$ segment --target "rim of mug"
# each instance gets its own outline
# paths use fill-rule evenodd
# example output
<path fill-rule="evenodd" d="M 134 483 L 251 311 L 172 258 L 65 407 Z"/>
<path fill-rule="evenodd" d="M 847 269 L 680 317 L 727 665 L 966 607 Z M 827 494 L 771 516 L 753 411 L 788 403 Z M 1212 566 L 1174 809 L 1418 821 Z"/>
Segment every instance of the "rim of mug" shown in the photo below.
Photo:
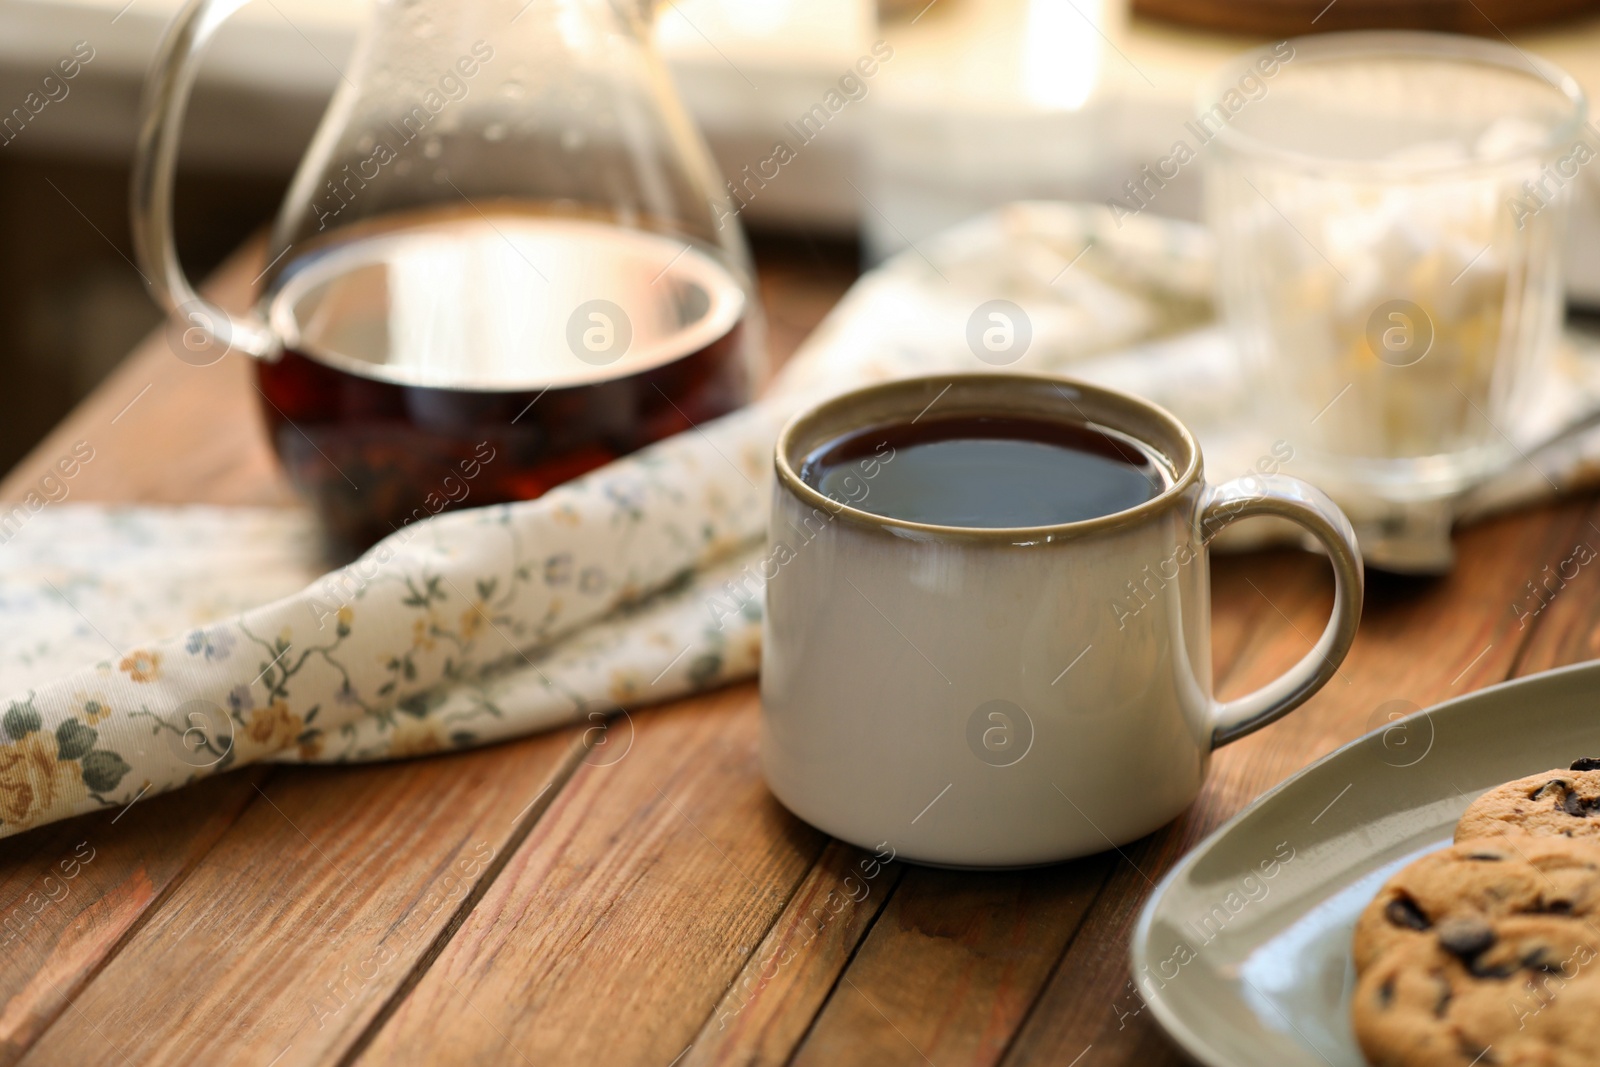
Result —
<path fill-rule="evenodd" d="M 806 406 L 790 418 L 779 433 L 774 450 L 774 467 L 780 486 L 803 502 L 866 528 L 914 533 L 926 539 L 959 540 L 1014 544 L 1047 542 L 1106 532 L 1141 523 L 1177 505 L 1187 490 L 1202 479 L 1203 458 L 1196 438 L 1182 421 L 1158 404 L 1128 392 L 1061 375 L 1029 373 L 953 373 L 899 378 L 854 389 Z M 865 406 L 887 394 L 905 393 L 908 397 L 940 385 L 945 387 L 1046 386 L 1058 394 L 1063 385 L 1077 392 L 1078 398 L 1061 395 L 1078 413 L 1067 420 L 1092 428 L 1110 430 L 1127 437 L 1160 458 L 1169 482 L 1161 492 L 1133 507 L 1088 519 L 1030 527 L 974 527 L 924 523 L 877 514 L 828 497 L 804 481 L 789 456 L 797 439 L 814 424 L 849 408 Z M 1184 455 L 1177 456 L 1136 429 L 1092 418 L 1078 407 L 1077 400 L 1092 396 L 1098 405 L 1155 420 L 1178 442 Z M 888 425 L 894 416 L 863 421 L 826 436 L 828 440 L 875 425 Z M 909 406 L 901 418 L 918 410 Z M 805 454 L 824 442 L 815 441 Z"/>
<path fill-rule="evenodd" d="M 1567 100 L 1568 112 L 1559 122 L 1551 124 L 1542 143 L 1486 159 L 1433 162 L 1354 159 L 1333 155 L 1320 156 L 1280 147 L 1225 124 L 1211 142 L 1240 156 L 1272 161 L 1296 169 L 1313 172 L 1360 172 L 1388 178 L 1434 178 L 1492 170 L 1525 160 L 1545 158 L 1568 144 L 1581 130 L 1588 113 L 1588 95 L 1573 76 L 1555 63 L 1502 42 L 1458 34 L 1411 30 L 1359 30 L 1293 37 L 1241 53 L 1203 80 L 1193 102 L 1196 117 L 1216 105 L 1226 91 L 1234 86 L 1241 71 L 1251 70 L 1255 61 L 1276 54 L 1274 50 L 1286 42 L 1294 49 L 1293 56 L 1307 63 L 1399 56 L 1437 59 L 1462 65 L 1491 67 L 1541 81 Z"/>

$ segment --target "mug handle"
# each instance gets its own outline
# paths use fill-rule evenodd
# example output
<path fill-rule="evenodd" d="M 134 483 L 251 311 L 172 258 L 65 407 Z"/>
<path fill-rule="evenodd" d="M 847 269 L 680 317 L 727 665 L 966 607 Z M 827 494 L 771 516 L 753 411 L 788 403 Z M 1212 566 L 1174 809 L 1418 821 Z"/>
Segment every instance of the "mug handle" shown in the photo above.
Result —
<path fill-rule="evenodd" d="M 276 358 L 280 344 L 263 317 L 255 313 L 233 314 L 200 296 L 185 275 L 177 256 L 172 224 L 173 188 L 182 121 L 204 49 L 223 22 L 249 0 L 189 0 L 171 23 L 152 63 L 143 93 L 131 185 L 131 221 L 136 256 L 157 300 L 189 328 L 198 328 L 227 349 L 237 349 L 257 358 Z"/>
<path fill-rule="evenodd" d="M 1231 522 L 1249 516 L 1275 516 L 1295 522 L 1322 544 L 1333 564 L 1335 595 L 1331 618 L 1314 647 L 1285 673 L 1259 689 L 1234 700 L 1213 703 L 1211 743 L 1213 750 L 1271 723 L 1299 706 L 1331 679 L 1351 647 L 1361 615 L 1364 591 L 1363 565 L 1355 534 L 1347 517 L 1324 492 L 1295 477 L 1277 474 L 1243 477 L 1207 489 L 1200 506 L 1199 527 L 1205 544 Z"/>

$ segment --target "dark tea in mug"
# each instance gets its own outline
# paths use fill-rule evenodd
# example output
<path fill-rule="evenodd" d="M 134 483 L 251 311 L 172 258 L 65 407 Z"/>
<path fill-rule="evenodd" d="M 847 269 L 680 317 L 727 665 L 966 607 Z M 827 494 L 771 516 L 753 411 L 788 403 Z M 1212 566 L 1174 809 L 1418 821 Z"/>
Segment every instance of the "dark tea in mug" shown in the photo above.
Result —
<path fill-rule="evenodd" d="M 743 286 L 714 256 L 682 240 L 601 222 L 486 207 L 483 214 L 473 209 L 400 215 L 339 231 L 336 238 L 288 261 L 268 292 L 269 318 L 287 347 L 280 359 L 259 364 L 259 385 L 272 441 L 294 484 L 316 505 L 336 554 L 351 556 L 407 523 L 447 509 L 527 499 L 639 448 L 731 411 L 749 400 L 755 384 Z"/>
<path fill-rule="evenodd" d="M 1013 528 L 1048 526 L 1097 518 L 1132 508 L 1160 495 L 1170 484 L 1167 469 L 1145 445 L 1123 434 L 1085 424 L 1032 417 L 961 415 L 870 427 L 826 442 L 804 458 L 800 478 L 827 497 L 888 518 L 946 527 Z M 852 494 L 858 461 L 872 455 L 878 461 L 868 497 Z"/>

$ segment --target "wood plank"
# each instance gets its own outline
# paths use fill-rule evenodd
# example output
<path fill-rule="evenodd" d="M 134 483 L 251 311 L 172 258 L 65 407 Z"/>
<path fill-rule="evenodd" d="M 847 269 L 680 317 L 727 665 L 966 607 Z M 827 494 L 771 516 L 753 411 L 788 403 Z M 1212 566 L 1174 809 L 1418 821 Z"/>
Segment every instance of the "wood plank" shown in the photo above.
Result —
<path fill-rule="evenodd" d="M 757 280 L 765 315 L 766 343 L 775 367 L 784 364 L 838 302 L 860 272 L 860 252 L 855 244 L 824 239 L 821 243 L 800 232 L 782 236 L 776 235 L 756 236 L 751 244 L 758 271 Z"/>
<path fill-rule="evenodd" d="M 204 503 L 288 506 L 296 501 L 269 448 L 254 388 L 253 366 L 249 358 L 234 353 L 209 366 L 192 366 L 175 356 L 168 330 L 156 330 L 0 483 L 0 500 L 20 500 L 80 439 L 93 445 L 96 456 L 68 483 L 69 499 L 119 503 Z M 246 305 L 259 268 L 261 243 L 258 239 L 239 249 L 204 287 L 207 296 L 233 309 Z"/>
<path fill-rule="evenodd" d="M 1117 857 L 1103 854 L 1039 871 L 978 873 L 915 869 L 907 873 L 793 1061 L 796 1065 L 987 1064 L 997 1061 L 1098 894 Z"/>
<path fill-rule="evenodd" d="M 61 1014 L 153 907 L 179 884 L 189 866 L 208 851 L 254 795 L 253 784 L 266 776 L 266 771 L 254 770 L 224 778 L 208 779 L 183 796 L 171 794 L 139 801 L 130 807 L 35 829 L 8 840 L 0 870 L 0 1035 L 0 1064 L 11 1064 Z"/>
<path fill-rule="evenodd" d="M 1260 645 L 1286 626 L 1282 618 L 1257 591 L 1262 588 L 1292 588 L 1319 581 L 1331 585 L 1331 579 L 1322 579 L 1319 563 L 1301 552 L 1275 551 L 1250 555 L 1248 568 L 1241 557 L 1213 556 L 1211 579 L 1213 607 L 1211 620 L 1214 691 L 1223 699 L 1241 694 L 1249 687 L 1237 681 L 1250 656 L 1259 656 Z"/>
<path fill-rule="evenodd" d="M 1388 702 L 1402 699 L 1422 706 L 1505 678 L 1516 663 L 1523 636 L 1506 605 L 1526 577 L 1509 562 L 1544 560 L 1567 549 L 1583 524 L 1587 502 L 1570 502 L 1479 525 L 1458 534 L 1459 562 L 1451 576 L 1431 581 L 1375 577 L 1361 633 L 1339 678 L 1294 715 L 1219 752 L 1201 798 L 1176 823 L 1127 849 L 1127 862 L 1117 864 L 1104 891 L 1003 1062 L 1007 1064 L 1071 1063 L 1082 1056 L 1081 1067 L 1112 1063 L 1180 1064 L 1186 1061 L 1149 1018 L 1130 982 L 1126 953 L 1133 923 L 1156 882 L 1184 852 L 1260 792 L 1342 743 L 1367 731 Z M 1306 649 L 1326 618 L 1327 590 L 1260 586 L 1294 625 L 1242 661 L 1239 682 L 1251 686 L 1263 683 Z M 1247 573 L 1256 563 L 1243 557 L 1220 563 Z"/>
<path fill-rule="evenodd" d="M 634 742 L 626 757 L 609 766 L 584 766 L 573 778 L 482 900 L 358 1058 L 361 1064 L 514 1062 L 540 1064 L 671 1063 L 687 1049 L 818 858 L 827 839 L 783 810 L 761 784 L 756 747 L 758 698 L 754 686 L 743 685 L 682 704 L 633 714 Z"/>
<path fill-rule="evenodd" d="M 872 926 L 906 870 L 904 865 L 835 840 L 829 843 L 785 908 L 703 1025 L 680 1066 L 786 1064 L 867 930 Z"/>
<path fill-rule="evenodd" d="M 1600 501 L 1591 503 L 1570 543 L 1556 545 L 1547 557 L 1513 561 L 1521 581 L 1501 609 L 1515 619 L 1517 628 L 1526 632 L 1525 644 L 1514 673 L 1519 676 L 1600 657 Z M 1497 605 L 1487 603 L 1484 610 L 1493 611 Z"/>
<path fill-rule="evenodd" d="M 279 1066 L 331 1062 L 352 1045 L 395 990 L 470 908 L 585 754 L 576 728 L 468 753 L 351 768 L 283 768 L 251 793 L 254 801 L 77 999 L 74 1011 L 61 1015 L 23 1059 L 24 1064 L 124 1064 L 130 1062 L 274 1062 Z"/>

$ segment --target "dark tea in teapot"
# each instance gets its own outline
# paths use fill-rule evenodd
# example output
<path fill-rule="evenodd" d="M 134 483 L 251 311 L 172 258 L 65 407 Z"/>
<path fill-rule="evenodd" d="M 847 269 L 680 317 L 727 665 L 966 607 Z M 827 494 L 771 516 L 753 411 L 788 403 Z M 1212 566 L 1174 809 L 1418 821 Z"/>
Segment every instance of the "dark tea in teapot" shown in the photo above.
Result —
<path fill-rule="evenodd" d="M 316 503 L 336 547 L 357 552 L 408 522 L 450 508 L 526 499 L 645 445 L 731 411 L 749 399 L 753 384 L 743 336 L 744 289 L 716 260 L 681 240 L 599 222 L 488 207 L 406 214 L 334 232 L 336 239 L 287 263 L 267 300 L 269 320 L 286 345 L 282 356 L 257 367 L 272 439 L 293 482 Z"/>

